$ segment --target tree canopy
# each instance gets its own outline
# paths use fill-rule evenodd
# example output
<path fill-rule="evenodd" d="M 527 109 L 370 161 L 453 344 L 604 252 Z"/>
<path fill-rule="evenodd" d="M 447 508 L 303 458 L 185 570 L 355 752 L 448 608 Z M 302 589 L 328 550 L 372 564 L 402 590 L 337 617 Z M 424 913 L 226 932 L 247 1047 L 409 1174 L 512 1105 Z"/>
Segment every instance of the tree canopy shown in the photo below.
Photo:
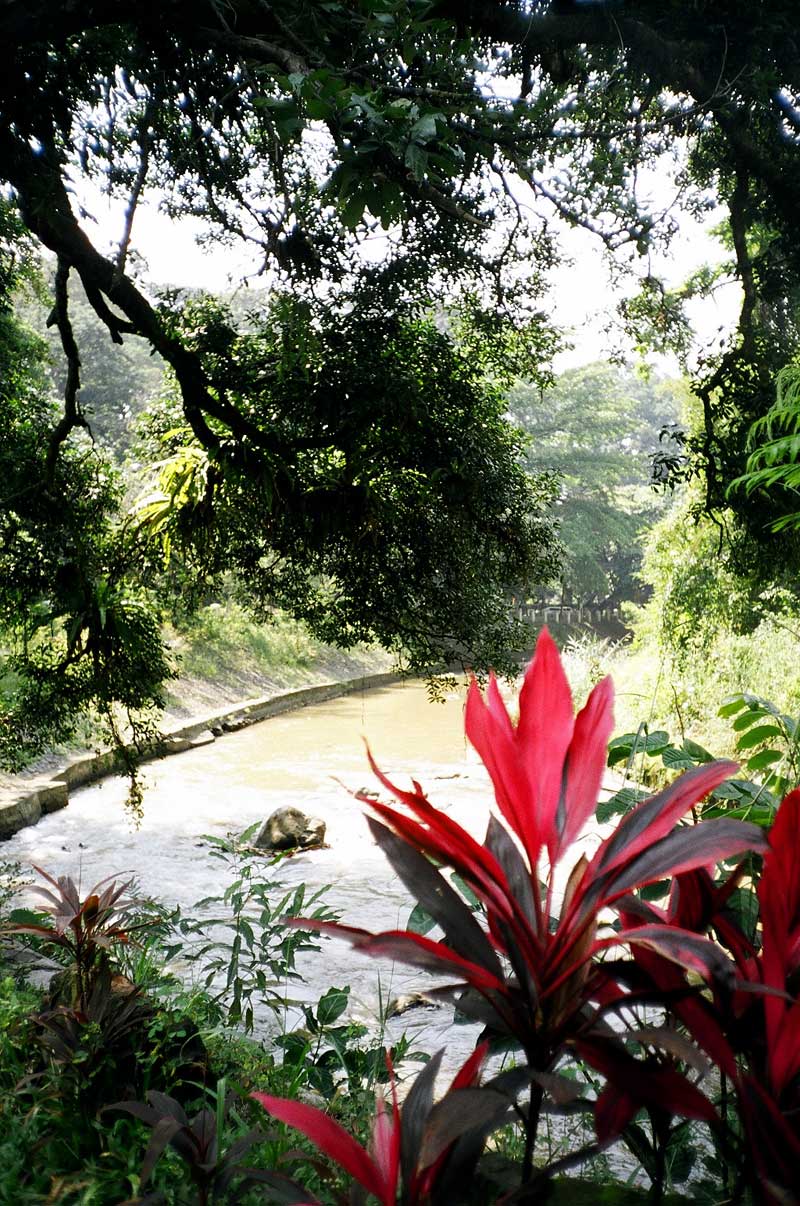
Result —
<path fill-rule="evenodd" d="M 559 256 L 548 212 L 593 231 L 622 265 L 673 235 L 675 206 L 699 213 L 715 198 L 728 207 L 733 268 L 744 293 L 740 325 L 723 347 L 707 356 L 694 380 L 703 418 L 685 446 L 692 472 L 703 472 L 708 507 L 723 505 L 727 486 L 745 467 L 747 431 L 773 401 L 775 373 L 794 347 L 793 289 L 797 276 L 800 113 L 796 13 L 785 0 L 753 5 L 742 0 L 499 0 L 167 0 L 156 8 L 108 0 L 0 0 L 6 68 L 0 81 L 0 178 L 28 234 L 57 259 L 52 316 L 65 360 L 61 414 L 50 418 L 41 470 L 48 491 L 62 472 L 76 473 L 86 416 L 70 301 L 77 280 L 115 345 L 141 339 L 169 366 L 190 462 L 203 467 L 206 494 L 192 513 L 223 523 L 206 545 L 225 539 L 253 582 L 341 640 L 371 634 L 400 644 L 412 629 L 415 662 L 462 651 L 484 662 L 512 639 L 487 601 L 524 575 L 552 573 L 554 545 L 542 512 L 547 487 L 523 489 L 492 392 L 505 371 L 545 377 L 554 342 L 544 315 L 545 277 Z M 136 210 L 149 192 L 167 213 L 198 215 L 215 240 L 248 239 L 275 283 L 293 296 L 283 335 L 275 335 L 275 313 L 254 334 L 233 330 L 228 316 L 148 289 L 135 258 Z M 485 381 L 472 378 L 457 345 L 423 323 L 425 308 L 455 292 L 470 298 L 467 346 L 480 347 Z M 642 295 L 628 317 L 666 338 L 680 323 L 680 303 L 646 270 Z M 118 246 L 100 247 L 84 209 L 86 181 L 124 202 Z M 676 195 L 658 210 L 642 200 L 647 169 L 673 157 Z M 285 375 L 279 347 L 299 325 L 314 357 Z M 363 249 L 379 235 L 386 241 L 380 271 Z M 439 361 L 415 376 L 420 355 Z M 739 519 L 763 532 L 743 507 Z"/>
<path fill-rule="evenodd" d="M 542 390 L 525 383 L 517 383 L 509 395 L 509 410 L 529 438 L 524 464 L 534 473 L 552 472 L 558 475 L 559 497 L 556 513 L 565 554 L 560 576 L 561 596 L 565 602 L 616 604 L 636 598 L 642 590 L 636 576 L 641 562 L 640 539 L 645 529 L 654 523 L 665 500 L 650 488 L 652 458 L 658 448 L 658 432 L 679 419 L 682 382 L 643 378 L 629 371 L 600 362 L 562 372 L 552 385 Z"/>

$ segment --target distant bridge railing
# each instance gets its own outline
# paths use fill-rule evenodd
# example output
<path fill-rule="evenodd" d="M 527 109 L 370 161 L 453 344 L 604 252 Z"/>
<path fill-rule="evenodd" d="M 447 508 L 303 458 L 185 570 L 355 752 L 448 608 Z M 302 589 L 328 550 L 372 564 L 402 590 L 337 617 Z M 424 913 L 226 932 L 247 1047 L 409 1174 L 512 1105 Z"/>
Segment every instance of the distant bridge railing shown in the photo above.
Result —
<path fill-rule="evenodd" d="M 516 618 L 532 623 L 556 623 L 572 625 L 594 625 L 608 621 L 625 624 L 621 611 L 618 607 L 608 607 L 588 605 L 552 605 L 514 604 L 511 612 Z"/>

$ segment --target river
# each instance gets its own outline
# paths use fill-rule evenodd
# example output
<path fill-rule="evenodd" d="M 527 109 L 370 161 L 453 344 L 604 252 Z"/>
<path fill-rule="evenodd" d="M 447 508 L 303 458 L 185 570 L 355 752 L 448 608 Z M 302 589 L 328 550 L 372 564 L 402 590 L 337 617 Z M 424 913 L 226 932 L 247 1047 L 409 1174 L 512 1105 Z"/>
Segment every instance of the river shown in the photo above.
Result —
<path fill-rule="evenodd" d="M 303 881 L 311 888 L 329 884 L 325 901 L 346 923 L 373 929 L 404 927 L 413 902 L 369 837 L 361 805 L 349 792 L 378 786 L 367 763 L 364 743 L 367 739 L 380 767 L 405 786 L 413 774 L 432 799 L 481 839 L 485 831 L 492 794 L 488 777 L 463 734 L 463 693 L 450 693 L 443 703 L 430 703 L 422 684 L 408 683 L 339 698 L 268 720 L 200 748 L 144 767 L 144 817 L 136 830 L 124 808 L 126 780 L 114 777 L 72 794 L 68 807 L 23 830 L 2 846 L 2 857 L 40 865 L 52 874 L 70 874 L 85 888 L 107 875 L 134 876 L 142 893 L 192 915 L 197 900 L 224 891 L 226 867 L 211 856 L 203 835 L 237 834 L 284 805 L 324 818 L 329 848 L 297 854 L 270 873 L 289 887 Z M 387 1001 L 431 984 L 422 972 L 367 959 L 336 940 L 323 940 L 323 953 L 300 956 L 304 985 L 290 985 L 291 996 L 314 1001 L 331 985 L 351 987 L 350 1017 L 374 1027 Z M 464 1059 L 475 1043 L 476 1027 L 451 1027 L 451 1010 L 415 1010 L 389 1023 L 389 1035 L 422 1030 L 417 1043 L 430 1051 L 447 1044 L 449 1064 Z"/>

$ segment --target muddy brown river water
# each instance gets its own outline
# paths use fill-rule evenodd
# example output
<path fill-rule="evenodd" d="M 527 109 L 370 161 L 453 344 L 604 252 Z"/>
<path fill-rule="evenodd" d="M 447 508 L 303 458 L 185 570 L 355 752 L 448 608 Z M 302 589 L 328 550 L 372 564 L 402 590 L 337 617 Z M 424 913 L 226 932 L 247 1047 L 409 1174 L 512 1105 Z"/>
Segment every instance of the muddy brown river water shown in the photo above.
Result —
<path fill-rule="evenodd" d="M 277 874 L 284 884 L 330 885 L 325 900 L 347 923 L 375 929 L 404 926 L 413 903 L 369 837 L 361 805 L 346 790 L 377 787 L 366 760 L 364 742 L 367 738 L 381 768 L 407 786 L 410 774 L 420 780 L 430 797 L 478 837 L 484 835 L 492 793 L 487 775 L 463 736 L 463 695 L 455 692 L 442 703 L 429 703 L 424 687 L 411 682 L 340 698 L 277 717 L 224 737 L 213 744 L 145 767 L 144 817 L 137 831 L 124 810 L 126 783 L 117 777 L 74 793 L 67 808 L 22 831 L 2 846 L 4 857 L 38 864 L 54 874 L 70 874 L 86 888 L 105 875 L 135 876 L 143 893 L 191 914 L 196 900 L 222 892 L 227 885 L 225 866 L 210 856 L 202 836 L 238 833 L 280 807 L 289 805 L 325 819 L 329 848 L 300 854 L 282 863 Z M 314 1000 L 332 984 L 351 987 L 351 1017 L 368 1024 L 376 1023 L 383 1002 L 433 983 L 418 971 L 364 959 L 336 940 L 325 940 L 322 953 L 302 957 L 303 986 L 291 985 L 290 996 Z M 474 1043 L 475 1027 L 459 1027 L 453 1037 L 449 1010 L 411 1012 L 391 1024 L 391 1031 L 417 1030 L 428 1051 L 447 1044 L 452 1062 L 466 1056 Z"/>

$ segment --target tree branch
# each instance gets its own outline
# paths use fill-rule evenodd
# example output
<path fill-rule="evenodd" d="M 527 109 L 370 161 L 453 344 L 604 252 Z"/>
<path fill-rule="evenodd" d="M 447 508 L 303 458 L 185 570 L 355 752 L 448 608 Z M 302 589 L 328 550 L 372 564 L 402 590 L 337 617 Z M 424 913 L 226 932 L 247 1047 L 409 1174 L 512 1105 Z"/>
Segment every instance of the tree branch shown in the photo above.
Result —
<path fill-rule="evenodd" d="M 131 239 L 134 218 L 146 180 L 149 164 L 151 144 L 150 126 L 159 102 L 158 94 L 154 91 L 148 98 L 138 127 L 139 139 L 139 162 L 126 209 L 122 236 L 117 250 L 116 265 L 118 273 L 124 273 Z"/>
<path fill-rule="evenodd" d="M 41 139 L 43 149 L 40 153 L 0 124 L 0 160 L 5 164 L 5 173 L 18 194 L 23 217 L 30 230 L 68 266 L 77 270 L 93 306 L 111 329 L 130 331 L 144 337 L 175 371 L 187 420 L 197 440 L 214 455 L 236 462 L 238 451 L 223 443 L 222 437 L 208 423 L 209 416 L 225 426 L 235 438 L 249 446 L 249 460 L 260 451 L 279 456 L 291 453 L 295 445 L 253 424 L 233 405 L 213 393 L 199 356 L 166 330 L 157 312 L 128 276 L 97 251 L 79 225 L 72 210 L 51 137 Z M 124 326 L 109 309 L 106 298 L 128 318 Z"/>
<path fill-rule="evenodd" d="M 77 395 L 80 388 L 80 357 L 69 315 L 68 280 L 71 267 L 63 257 L 59 255 L 55 277 L 55 306 L 48 320 L 48 326 L 57 325 L 67 364 L 67 374 L 64 392 L 64 412 L 51 436 L 45 464 L 45 479 L 49 487 L 53 484 L 56 464 L 61 446 L 73 430 L 81 427 L 88 430 L 88 424 L 79 407 Z"/>

